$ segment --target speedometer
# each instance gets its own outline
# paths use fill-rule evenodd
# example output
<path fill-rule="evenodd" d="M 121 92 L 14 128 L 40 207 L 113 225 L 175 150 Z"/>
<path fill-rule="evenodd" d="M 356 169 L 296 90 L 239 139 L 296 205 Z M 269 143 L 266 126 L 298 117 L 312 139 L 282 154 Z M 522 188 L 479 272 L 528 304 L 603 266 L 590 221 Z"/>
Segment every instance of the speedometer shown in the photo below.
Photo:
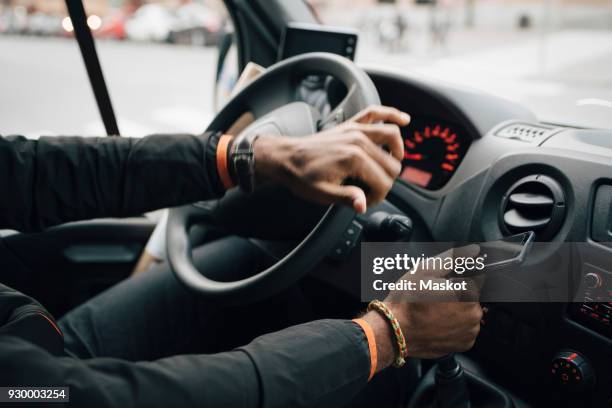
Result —
<path fill-rule="evenodd" d="M 469 145 L 469 139 L 465 138 L 465 133 L 458 126 L 449 124 L 438 120 L 418 118 L 403 132 L 405 152 L 402 164 L 403 169 L 400 178 L 405 181 L 434 191 L 444 186 L 452 176 L 463 159 Z"/>

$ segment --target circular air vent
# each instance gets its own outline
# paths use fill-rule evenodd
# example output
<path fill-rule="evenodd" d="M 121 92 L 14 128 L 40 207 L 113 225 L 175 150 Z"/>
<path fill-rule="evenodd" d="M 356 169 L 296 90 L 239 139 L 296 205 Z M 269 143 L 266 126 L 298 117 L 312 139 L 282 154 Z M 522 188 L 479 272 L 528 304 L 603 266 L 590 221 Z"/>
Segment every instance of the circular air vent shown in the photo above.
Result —
<path fill-rule="evenodd" d="M 500 222 L 503 232 L 507 234 L 514 234 L 527 231 L 534 231 L 540 241 L 552 238 L 560 228 L 565 216 L 565 197 L 562 189 L 558 182 L 548 176 L 540 175 L 535 175 L 523 178 L 510 187 L 503 200 L 500 213 Z"/>

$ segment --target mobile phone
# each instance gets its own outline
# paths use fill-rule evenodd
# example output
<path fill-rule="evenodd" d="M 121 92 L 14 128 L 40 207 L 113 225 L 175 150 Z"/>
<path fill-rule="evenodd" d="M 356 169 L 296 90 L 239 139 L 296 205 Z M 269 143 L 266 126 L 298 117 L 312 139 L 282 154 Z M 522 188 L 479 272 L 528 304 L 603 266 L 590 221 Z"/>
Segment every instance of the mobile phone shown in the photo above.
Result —
<path fill-rule="evenodd" d="M 526 232 L 506 237 L 500 240 L 480 243 L 480 256 L 485 258 L 484 265 L 484 270 L 488 271 L 504 269 L 522 264 L 530 251 L 536 234 L 532 231 Z"/>

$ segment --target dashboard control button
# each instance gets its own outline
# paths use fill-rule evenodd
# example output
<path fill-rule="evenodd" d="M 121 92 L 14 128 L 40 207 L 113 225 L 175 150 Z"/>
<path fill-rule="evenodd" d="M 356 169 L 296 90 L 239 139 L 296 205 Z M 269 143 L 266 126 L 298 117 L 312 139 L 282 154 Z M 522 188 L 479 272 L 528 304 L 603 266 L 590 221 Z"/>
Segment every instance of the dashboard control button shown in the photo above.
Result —
<path fill-rule="evenodd" d="M 567 391 L 574 392 L 586 391 L 594 385 L 595 381 L 595 377 L 593 369 L 591 365 L 584 356 L 577 352 L 568 350 L 557 353 L 551 362 L 551 366 L 550 371 L 555 383 Z"/>
<path fill-rule="evenodd" d="M 348 258 L 354 247 L 360 242 L 362 234 L 363 228 L 358 222 L 352 220 L 352 222 L 343 234 L 341 238 L 336 244 L 332 250 L 328 255 L 332 259 L 338 261 L 342 261 Z"/>
<path fill-rule="evenodd" d="M 584 277 L 584 282 L 587 288 L 591 289 L 595 289 L 601 287 L 602 283 L 602 279 L 600 275 L 594 272 L 588 272 Z"/>

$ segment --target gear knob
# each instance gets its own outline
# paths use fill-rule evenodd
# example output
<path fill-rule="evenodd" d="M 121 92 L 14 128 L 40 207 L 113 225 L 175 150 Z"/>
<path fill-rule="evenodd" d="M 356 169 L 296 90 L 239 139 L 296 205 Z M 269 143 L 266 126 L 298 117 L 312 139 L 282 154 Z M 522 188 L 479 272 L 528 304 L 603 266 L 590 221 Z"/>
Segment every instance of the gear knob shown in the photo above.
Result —
<path fill-rule="evenodd" d="M 437 359 L 437 367 L 435 375 L 436 406 L 440 408 L 469 408 L 471 404 L 466 380 L 462 366 L 456 359 L 453 353 Z"/>

